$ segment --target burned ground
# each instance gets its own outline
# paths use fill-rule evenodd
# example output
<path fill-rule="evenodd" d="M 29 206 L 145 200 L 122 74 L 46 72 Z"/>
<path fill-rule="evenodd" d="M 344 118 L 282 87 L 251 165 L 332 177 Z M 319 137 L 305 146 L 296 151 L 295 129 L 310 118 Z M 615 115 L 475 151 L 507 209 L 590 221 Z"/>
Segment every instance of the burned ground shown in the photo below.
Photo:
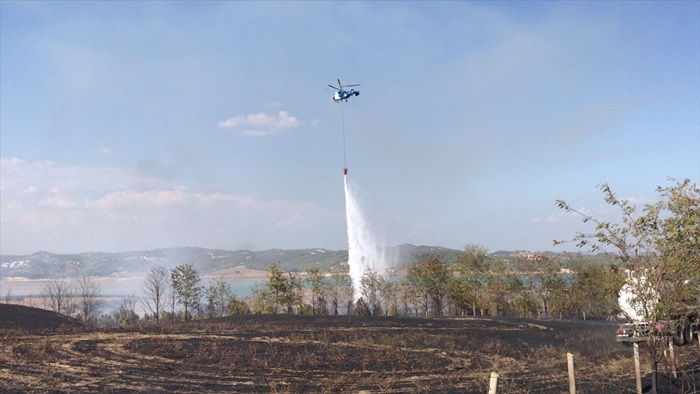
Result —
<path fill-rule="evenodd" d="M 614 324 L 608 322 L 558 321 L 470 318 L 460 319 L 366 318 L 342 316 L 306 316 L 265 315 L 235 317 L 159 326 L 142 326 L 120 329 L 64 328 L 52 331 L 30 331 L 7 329 L 0 331 L 0 392 L 329 392 L 342 391 L 407 392 L 487 392 L 490 372 L 500 373 L 499 392 L 546 393 L 568 391 L 566 352 L 573 352 L 576 365 L 577 388 L 584 393 L 634 392 L 632 350 L 614 342 Z M 695 345 L 676 348 L 679 370 L 678 378 L 672 380 L 666 360 L 660 364 L 661 392 L 695 392 L 700 390 L 700 352 Z M 648 361 L 643 363 L 645 386 L 649 383 Z"/>

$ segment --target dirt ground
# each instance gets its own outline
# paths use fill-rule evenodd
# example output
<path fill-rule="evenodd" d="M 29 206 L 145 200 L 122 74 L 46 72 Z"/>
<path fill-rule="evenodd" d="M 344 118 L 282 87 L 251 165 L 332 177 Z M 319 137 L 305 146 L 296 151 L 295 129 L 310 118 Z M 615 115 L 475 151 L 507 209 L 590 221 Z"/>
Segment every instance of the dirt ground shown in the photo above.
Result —
<path fill-rule="evenodd" d="M 489 318 L 449 318 L 431 319 L 409 318 L 364 318 L 349 316 L 306 316 L 264 315 L 235 317 L 159 326 L 140 326 L 123 329 L 94 329 L 71 325 L 37 325 L 20 329 L 3 323 L 0 330 L 0 392 L 60 393 L 65 392 L 365 392 L 448 392 L 487 393 L 490 372 L 500 373 L 498 393 L 559 393 L 569 391 L 566 352 L 573 353 L 576 366 L 576 385 L 579 393 L 635 393 L 632 349 L 614 342 L 614 323 L 595 321 L 522 320 Z M 700 392 L 700 348 L 695 344 L 675 348 L 678 378 L 674 378 L 666 358 L 659 365 L 659 385 L 661 392 L 686 393 Z M 643 384 L 647 390 L 651 381 L 646 349 L 642 348 Z M 0 320 L 6 323 L 14 318 L 4 308 Z"/>

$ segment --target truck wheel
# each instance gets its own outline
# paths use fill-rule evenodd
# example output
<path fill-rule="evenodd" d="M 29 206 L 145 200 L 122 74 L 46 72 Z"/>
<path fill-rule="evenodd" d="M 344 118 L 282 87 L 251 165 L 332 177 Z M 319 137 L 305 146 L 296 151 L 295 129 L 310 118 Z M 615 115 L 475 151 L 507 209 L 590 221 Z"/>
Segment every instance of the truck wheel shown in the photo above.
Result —
<path fill-rule="evenodd" d="M 675 324 L 675 329 L 673 333 L 673 341 L 675 345 L 680 346 L 684 345 L 686 342 L 686 330 L 687 332 L 686 326 L 688 323 L 687 318 L 682 324 L 680 321 Z"/>
<path fill-rule="evenodd" d="M 687 343 L 692 343 L 694 339 L 695 334 L 694 329 L 692 322 L 690 323 L 688 323 L 686 327 L 686 333 L 685 335 Z M 700 341 L 700 336 L 699 339 Z"/>

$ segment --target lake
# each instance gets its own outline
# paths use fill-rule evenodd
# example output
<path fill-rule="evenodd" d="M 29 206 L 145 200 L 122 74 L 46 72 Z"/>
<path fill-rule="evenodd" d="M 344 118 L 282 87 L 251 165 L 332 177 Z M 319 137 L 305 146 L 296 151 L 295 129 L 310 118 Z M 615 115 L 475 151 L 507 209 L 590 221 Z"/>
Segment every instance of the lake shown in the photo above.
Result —
<path fill-rule="evenodd" d="M 114 309 L 118 308 L 124 298 L 134 296 L 139 300 L 144 296 L 141 289 L 145 276 L 133 276 L 131 277 L 119 277 L 93 278 L 100 287 L 101 304 L 100 313 L 107 313 Z M 56 279 L 28 279 L 15 278 L 11 279 L 0 279 L 0 302 L 5 302 L 9 297 L 13 303 L 21 303 L 32 306 L 42 307 L 40 296 L 43 289 L 47 283 Z M 234 295 L 238 298 L 244 298 L 251 295 L 257 284 L 263 285 L 267 278 L 255 277 L 237 277 L 229 278 L 223 277 L 224 281 L 229 284 Z M 207 277 L 202 279 L 201 284 L 206 286 L 215 279 Z M 74 286 L 77 285 L 77 279 L 65 279 L 68 283 Z M 136 311 L 140 316 L 143 312 L 143 308 L 139 304 Z"/>

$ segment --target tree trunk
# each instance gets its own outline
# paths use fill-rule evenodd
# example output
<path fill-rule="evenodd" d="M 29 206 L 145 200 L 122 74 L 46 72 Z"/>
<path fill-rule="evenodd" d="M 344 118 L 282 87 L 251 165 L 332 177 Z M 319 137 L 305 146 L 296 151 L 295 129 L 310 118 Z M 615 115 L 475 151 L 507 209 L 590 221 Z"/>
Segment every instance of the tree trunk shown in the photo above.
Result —
<path fill-rule="evenodd" d="M 657 376 L 658 378 L 657 369 L 658 365 L 657 364 L 656 356 L 657 350 L 655 341 L 652 341 L 652 346 L 650 347 L 651 357 L 651 365 L 652 383 L 651 394 L 657 394 L 657 382 L 658 384 Z"/>

